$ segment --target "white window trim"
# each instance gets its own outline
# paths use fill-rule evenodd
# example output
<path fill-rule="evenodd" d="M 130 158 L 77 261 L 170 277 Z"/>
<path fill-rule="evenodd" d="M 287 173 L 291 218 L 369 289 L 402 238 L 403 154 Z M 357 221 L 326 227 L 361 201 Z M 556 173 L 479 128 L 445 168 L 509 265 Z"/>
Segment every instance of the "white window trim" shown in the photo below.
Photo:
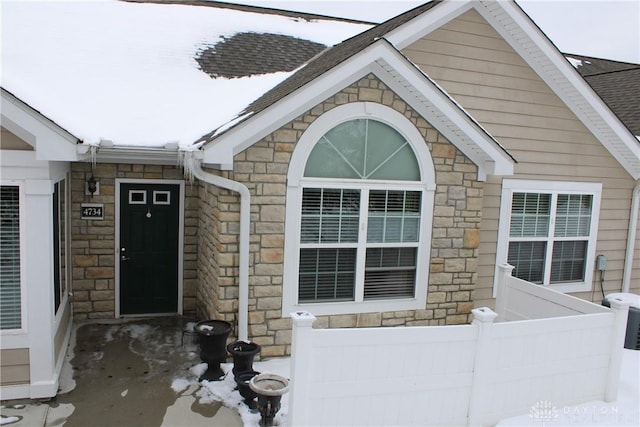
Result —
<path fill-rule="evenodd" d="M 587 252 L 585 262 L 585 276 L 582 282 L 556 284 L 543 285 L 560 292 L 574 292 L 591 291 L 592 285 L 597 239 L 602 187 L 601 183 L 526 180 L 504 179 L 502 183 L 502 188 L 499 225 L 496 252 L 496 259 L 494 275 L 493 295 L 494 299 L 497 294 L 497 288 L 498 266 L 507 262 L 507 255 L 509 243 L 509 233 L 512 205 L 512 196 L 514 192 L 550 193 L 563 194 L 587 194 L 593 196 L 592 205 L 592 213 Z"/>
<path fill-rule="evenodd" d="M 435 185 L 435 171 L 429 150 L 417 128 L 403 115 L 388 107 L 375 103 L 361 102 L 348 104 L 336 107 L 321 116 L 312 123 L 299 140 L 293 153 L 290 163 L 287 182 L 282 313 L 283 317 L 294 311 L 309 311 L 316 315 L 330 315 L 422 309 L 426 307 Z M 368 301 L 360 301 L 313 303 L 298 303 L 298 274 L 302 201 L 302 188 L 320 185 L 325 188 L 333 186 L 337 188 L 372 188 L 384 190 L 393 190 L 422 191 L 422 220 L 420 226 L 420 240 L 417 253 L 416 285 L 414 298 Z M 329 180 L 314 178 L 304 178 L 304 171 L 308 157 L 318 140 L 327 132 L 340 124 L 355 119 L 375 119 L 390 126 L 402 134 L 409 143 L 415 154 L 420 168 L 421 181 L 404 183 L 372 180 Z M 363 284 L 356 284 L 356 297 L 357 299 Z M 367 224 L 360 223 L 361 233 Z"/>
<path fill-rule="evenodd" d="M 60 305 L 55 313 L 55 320 L 56 330 L 61 322 L 65 311 L 68 309 L 69 295 L 72 291 L 71 284 L 71 218 L 70 173 L 67 173 L 54 182 L 59 184 L 64 181 L 65 191 L 65 208 L 66 212 L 65 219 L 65 250 L 66 255 L 65 260 L 66 264 L 65 269 L 65 279 L 66 283 L 64 291 L 61 287 L 60 301 Z M 62 251 L 62 246 L 60 246 L 60 251 Z"/>

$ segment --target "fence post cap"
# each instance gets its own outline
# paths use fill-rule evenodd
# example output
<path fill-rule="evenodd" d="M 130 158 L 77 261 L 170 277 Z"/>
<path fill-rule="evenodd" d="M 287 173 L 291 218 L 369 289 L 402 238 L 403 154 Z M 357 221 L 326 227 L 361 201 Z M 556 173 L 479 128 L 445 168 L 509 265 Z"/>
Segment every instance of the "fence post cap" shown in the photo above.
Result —
<path fill-rule="evenodd" d="M 617 309 L 627 309 L 630 307 L 631 303 L 630 301 L 620 297 L 615 297 L 611 298 L 607 298 L 607 300 L 612 308 Z"/>
<path fill-rule="evenodd" d="M 507 272 L 510 274 L 514 269 L 515 268 L 514 266 L 507 263 L 504 263 L 497 266 L 500 271 Z"/>
<path fill-rule="evenodd" d="M 294 325 L 299 326 L 312 326 L 316 318 L 316 317 L 309 312 L 305 311 L 297 311 L 295 312 L 289 313 L 293 321 Z"/>
<path fill-rule="evenodd" d="M 472 310 L 472 312 L 474 319 L 480 322 L 493 322 L 498 315 L 499 314 L 487 307 L 477 308 Z"/>

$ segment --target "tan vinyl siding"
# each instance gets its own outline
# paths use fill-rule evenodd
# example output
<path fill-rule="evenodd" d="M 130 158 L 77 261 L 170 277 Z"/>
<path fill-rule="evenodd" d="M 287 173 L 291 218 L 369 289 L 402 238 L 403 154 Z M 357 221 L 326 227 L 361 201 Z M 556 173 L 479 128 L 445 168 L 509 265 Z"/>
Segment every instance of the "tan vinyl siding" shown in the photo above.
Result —
<path fill-rule="evenodd" d="M 30 380 L 29 349 L 25 348 L 20 349 L 6 349 L 0 350 L 0 385 L 4 386 L 11 385 L 28 384 Z"/>
<path fill-rule="evenodd" d="M 33 151 L 33 147 L 25 142 L 21 139 L 3 127 L 0 127 L 0 149 L 7 150 L 20 150 Z"/>
<path fill-rule="evenodd" d="M 605 255 L 608 261 L 604 284 L 606 292 L 619 291 L 621 287 L 632 192 L 634 181 L 564 103 L 508 44 L 475 10 L 471 10 L 403 50 L 404 54 L 446 90 L 503 145 L 518 161 L 513 178 L 522 179 L 556 181 L 600 182 L 603 186 L 596 253 Z M 501 178 L 489 177 L 484 189 L 484 205 L 477 287 L 475 295 L 475 305 L 492 305 L 492 292 L 501 191 Z M 640 271 L 637 248 L 634 266 L 632 285 L 638 293 Z M 594 274 L 596 286 L 593 300 L 599 301 L 599 274 Z M 578 295 L 592 300 L 591 292 Z M 640 246 L 640 235 L 636 246 Z"/>

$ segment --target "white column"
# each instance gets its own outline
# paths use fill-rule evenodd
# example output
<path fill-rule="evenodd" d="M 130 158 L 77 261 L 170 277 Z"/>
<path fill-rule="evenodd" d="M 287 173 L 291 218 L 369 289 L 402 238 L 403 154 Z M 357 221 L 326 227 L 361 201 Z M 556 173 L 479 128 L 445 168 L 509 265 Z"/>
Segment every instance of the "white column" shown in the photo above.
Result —
<path fill-rule="evenodd" d="M 52 397 L 57 393 L 57 377 L 55 369 L 55 359 L 53 342 L 55 331 L 54 325 L 53 278 L 53 240 L 52 201 L 53 183 L 48 180 L 27 180 L 25 184 L 25 255 L 27 298 L 27 321 L 26 326 L 29 339 L 30 369 L 31 386 L 30 391 L 30 398 Z"/>
<path fill-rule="evenodd" d="M 614 325 L 611 332 L 612 337 L 611 346 L 611 354 L 609 364 L 605 394 L 605 401 L 609 402 L 616 401 L 617 397 L 625 338 L 629 307 L 629 302 L 618 298 L 608 299 L 610 307 L 615 316 Z"/>
<path fill-rule="evenodd" d="M 478 334 L 473 375 L 472 380 L 470 395 L 468 415 L 468 426 L 482 426 L 483 412 L 487 408 L 488 394 L 488 386 L 491 373 L 489 367 L 492 356 L 491 352 L 492 342 L 492 333 L 493 323 L 498 314 L 486 307 L 471 310 L 474 316 L 472 324 L 478 326 Z"/>
<path fill-rule="evenodd" d="M 311 313 L 302 311 L 291 313 L 292 321 L 292 335 L 291 358 L 290 372 L 291 376 L 289 394 L 289 408 L 288 421 L 290 426 L 301 426 L 309 424 L 307 405 L 309 393 L 308 387 L 311 367 L 313 330 L 312 329 L 313 324 L 316 319 Z"/>

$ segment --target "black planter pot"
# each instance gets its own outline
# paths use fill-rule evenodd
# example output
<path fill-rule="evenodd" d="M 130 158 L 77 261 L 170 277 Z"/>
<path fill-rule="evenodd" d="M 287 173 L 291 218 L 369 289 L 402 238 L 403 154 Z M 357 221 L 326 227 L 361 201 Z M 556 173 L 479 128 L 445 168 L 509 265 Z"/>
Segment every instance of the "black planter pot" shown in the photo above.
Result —
<path fill-rule="evenodd" d="M 288 392 L 289 382 L 286 378 L 274 374 L 264 373 L 252 377 L 249 383 L 250 387 L 257 395 L 257 407 L 260 413 L 261 417 L 259 425 L 262 427 L 268 427 L 273 426 L 275 416 L 281 407 L 281 399 L 282 395 Z"/>
<path fill-rule="evenodd" d="M 244 372 L 252 371 L 253 363 L 255 355 L 261 351 L 261 347 L 255 343 L 243 341 L 236 341 L 226 346 L 228 352 L 233 356 L 233 366 L 232 371 L 234 375 Z"/>
<path fill-rule="evenodd" d="M 236 382 L 238 391 L 243 398 L 245 403 L 251 410 L 255 410 L 257 408 L 255 398 L 256 400 L 257 394 L 250 388 L 250 382 L 252 378 L 261 373 L 252 370 L 248 371 L 241 372 L 235 375 L 234 378 Z"/>
<path fill-rule="evenodd" d="M 261 415 L 261 419 L 259 423 L 260 427 L 270 427 L 274 425 L 274 419 L 277 413 L 281 407 L 281 396 L 266 396 L 258 393 L 257 408 Z"/>
<path fill-rule="evenodd" d="M 231 329 L 231 323 L 220 320 L 205 320 L 197 323 L 194 329 L 198 335 L 200 348 L 200 356 L 203 362 L 207 363 L 208 367 L 207 371 L 201 376 L 199 380 L 217 381 L 222 379 L 224 373 L 219 365 L 226 360 L 227 355 L 225 347 L 226 341 Z"/>

